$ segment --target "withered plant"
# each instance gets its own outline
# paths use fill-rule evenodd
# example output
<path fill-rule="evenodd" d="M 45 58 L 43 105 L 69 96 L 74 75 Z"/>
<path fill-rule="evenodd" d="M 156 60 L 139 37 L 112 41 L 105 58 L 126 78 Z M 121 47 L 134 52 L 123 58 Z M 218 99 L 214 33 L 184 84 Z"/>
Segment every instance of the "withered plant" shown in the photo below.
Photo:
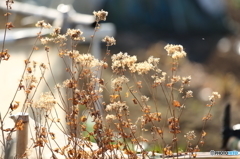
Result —
<path fill-rule="evenodd" d="M 106 20 L 108 12 L 101 10 L 93 13 L 96 19 L 96 24 L 89 47 L 86 53 L 81 52 L 81 44 L 86 40 L 81 29 L 68 29 L 66 33 L 61 33 L 61 27 L 54 28 L 51 34 L 45 37 L 41 35 L 42 29 L 52 29 L 51 25 L 43 21 L 38 21 L 35 26 L 40 28 L 28 57 L 24 62 L 25 66 L 17 88 L 6 114 L 0 116 L 2 134 L 1 143 L 5 153 L 10 148 L 13 134 L 24 129 L 25 123 L 21 120 L 15 120 L 14 127 L 8 128 L 5 122 L 6 117 L 20 111 L 24 113 L 28 112 L 31 116 L 29 123 L 29 129 L 30 133 L 28 147 L 22 156 L 15 156 L 19 158 L 23 157 L 34 158 L 67 158 L 71 159 L 84 158 L 147 158 L 158 153 L 154 150 L 149 150 L 146 145 L 154 145 L 159 148 L 160 157 L 172 157 L 187 154 L 194 158 L 204 143 L 204 139 L 207 134 L 204 129 L 206 124 L 212 117 L 211 110 L 216 101 L 221 96 L 215 91 L 209 98 L 210 103 L 206 105 L 209 109 L 208 113 L 202 118 L 203 125 L 201 134 L 199 134 L 197 142 L 191 142 L 198 137 L 192 129 L 186 135 L 182 134 L 181 121 L 183 111 L 187 111 L 186 99 L 193 97 L 193 92 L 188 88 L 192 79 L 190 75 L 179 76 L 179 67 L 181 59 L 185 57 L 186 53 L 181 45 L 165 45 L 166 54 L 171 60 L 171 68 L 165 70 L 159 69 L 160 58 L 150 57 L 145 61 L 138 61 L 137 56 L 122 52 L 111 54 L 109 47 L 117 43 L 113 37 L 106 36 L 102 41 L 106 43 L 105 56 L 101 59 L 96 59 L 91 53 L 92 42 L 102 24 L 98 22 Z M 51 53 L 62 61 L 56 65 L 63 66 L 62 76 L 66 79 L 59 84 L 55 76 L 55 70 L 61 68 L 52 65 Z M 31 56 L 39 49 L 45 50 L 46 63 L 39 63 Z M 7 30 L 12 29 L 13 24 L 7 20 L 10 15 L 9 10 L 13 1 L 6 1 L 7 7 L 5 32 L 4 39 L 7 35 Z M 11 60 L 10 55 L 5 47 L 5 39 L 0 54 L 0 62 L 4 60 Z M 186 137 L 187 144 L 185 150 L 179 151 L 179 138 Z M 24 91 L 24 98 L 21 102 L 16 100 L 17 94 Z M 49 79 L 45 76 L 49 72 L 54 85 L 50 84 Z M 39 93 L 38 90 L 44 86 L 49 91 Z M 166 140 L 165 136 L 171 136 L 171 140 Z M 2 158 L 7 155 L 2 152 Z M 40 42 L 43 46 L 38 46 Z"/>

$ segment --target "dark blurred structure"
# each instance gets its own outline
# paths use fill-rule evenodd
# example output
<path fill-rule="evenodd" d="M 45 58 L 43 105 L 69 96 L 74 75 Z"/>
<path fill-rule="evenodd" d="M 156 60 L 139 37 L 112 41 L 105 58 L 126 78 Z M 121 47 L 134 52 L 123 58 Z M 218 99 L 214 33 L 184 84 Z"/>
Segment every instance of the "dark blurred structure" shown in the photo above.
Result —
<path fill-rule="evenodd" d="M 223 129 L 222 136 L 223 134 L 222 143 L 222 149 L 227 150 L 238 150 L 240 149 L 239 145 L 240 141 L 240 124 L 237 124 L 233 126 L 233 128 L 230 127 L 231 114 L 230 116 L 231 107 L 230 104 L 228 104 L 225 109 L 224 113 L 223 124 Z"/>
<path fill-rule="evenodd" d="M 51 0 L 19 0 L 19 1 L 53 8 L 57 8 L 60 3 L 72 5 L 74 9 L 79 13 L 92 14 L 93 10 L 103 9 L 109 12 L 107 21 L 115 24 L 117 28 L 117 47 L 124 51 L 130 51 L 130 49 L 140 47 L 147 47 L 154 42 L 161 40 L 173 44 L 179 44 L 183 45 L 188 55 L 189 60 L 200 63 L 206 62 L 215 49 L 216 45 L 221 38 L 230 34 L 234 31 L 229 26 L 229 19 L 226 12 L 226 7 L 225 0 L 80 0 L 82 1 L 74 0 L 61 0 L 57 1 Z M 75 27 L 73 26 L 65 26 L 68 27 Z"/>
<path fill-rule="evenodd" d="M 93 11 L 101 9 L 101 7 L 103 3 L 105 0 L 15 0 L 17 1 L 25 3 L 32 4 L 40 6 L 46 6 L 44 7 L 54 8 L 56 9 L 60 3 L 61 4 L 72 5 L 74 9 L 75 10 L 80 13 L 88 14 L 92 14 Z"/>
<path fill-rule="evenodd" d="M 168 43 L 177 44 L 182 44 L 187 52 L 190 60 L 194 62 L 204 63 L 208 58 L 212 52 L 220 38 L 229 34 L 232 32 L 228 25 L 228 19 L 226 15 L 225 1 L 221 0 L 145 0 L 106 0 L 104 4 L 103 8 L 109 12 L 108 21 L 112 22 L 116 25 L 118 32 L 117 36 L 126 35 L 124 34 L 130 35 L 134 34 L 137 38 L 127 40 L 123 40 L 125 44 L 129 42 L 131 44 L 137 46 L 144 46 L 144 44 L 139 44 L 138 40 L 143 38 L 145 44 L 149 42 L 163 40 Z M 121 38 L 118 38 L 118 44 L 121 43 Z"/>

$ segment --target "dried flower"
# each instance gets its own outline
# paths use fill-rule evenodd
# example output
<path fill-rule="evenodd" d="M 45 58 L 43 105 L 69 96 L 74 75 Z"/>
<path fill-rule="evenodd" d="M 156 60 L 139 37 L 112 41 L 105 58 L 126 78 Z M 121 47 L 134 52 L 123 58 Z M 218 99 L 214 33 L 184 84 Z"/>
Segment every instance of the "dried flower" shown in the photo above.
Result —
<path fill-rule="evenodd" d="M 59 34 L 54 40 L 55 43 L 58 43 L 63 41 L 67 41 L 66 35 L 63 35 Z"/>
<path fill-rule="evenodd" d="M 99 11 L 96 12 L 95 10 L 93 13 L 96 19 L 96 22 L 98 22 L 102 20 L 103 21 L 105 21 L 108 14 L 108 12 L 103 10 Z"/>
<path fill-rule="evenodd" d="M 42 38 L 40 40 L 43 45 L 45 45 L 50 42 L 54 40 L 53 39 L 46 37 Z"/>
<path fill-rule="evenodd" d="M 191 76 L 187 76 L 189 77 L 182 77 L 182 84 L 184 84 L 189 85 L 191 81 Z"/>
<path fill-rule="evenodd" d="M 190 90 L 189 89 L 186 93 L 186 96 L 184 97 L 189 98 L 193 97 L 193 92 Z"/>
<path fill-rule="evenodd" d="M 168 55 L 169 57 L 170 55 L 173 59 L 177 59 L 182 58 L 186 56 L 186 53 L 183 49 L 182 45 L 175 45 L 169 44 L 167 45 L 163 48 L 167 51 Z"/>
<path fill-rule="evenodd" d="M 186 135 L 183 136 L 185 137 L 189 140 L 193 140 L 197 137 L 196 136 L 194 131 L 189 131 L 189 133 L 188 131 Z"/>
<path fill-rule="evenodd" d="M 55 89 L 58 89 L 62 87 L 62 85 L 58 83 L 55 85 Z"/>
<path fill-rule="evenodd" d="M 217 92 L 212 92 L 212 94 L 213 95 L 209 96 L 209 101 L 215 101 L 216 99 L 220 99 L 221 97 L 221 95 Z"/>
<path fill-rule="evenodd" d="M 123 75 L 121 76 L 111 80 L 111 87 L 116 91 L 121 91 L 122 89 L 122 85 L 125 83 L 129 82 L 129 79 L 125 76 Z"/>
<path fill-rule="evenodd" d="M 42 21 L 38 21 L 35 25 L 37 27 L 39 27 L 49 29 L 52 27 L 49 23 L 45 23 L 43 19 Z"/>
<path fill-rule="evenodd" d="M 107 105 L 105 110 L 108 112 L 109 111 L 117 110 L 121 112 L 123 110 L 128 110 L 128 105 L 127 107 L 126 102 L 122 102 L 119 101 L 115 102 L 114 102 Z"/>
<path fill-rule="evenodd" d="M 156 74 L 151 76 L 152 79 L 153 77 L 154 81 L 155 86 L 159 85 L 164 82 L 165 82 L 166 78 L 166 72 L 162 72 L 161 74 L 163 75 L 160 77 Z"/>
<path fill-rule="evenodd" d="M 4 49 L 6 50 L 2 50 L 2 52 L 0 52 L 0 60 L 6 60 L 6 61 L 10 58 L 10 54 L 8 53 L 8 49 Z"/>
<path fill-rule="evenodd" d="M 147 63 L 153 64 L 151 65 L 157 66 L 160 60 L 160 58 L 155 58 L 152 56 L 150 56 L 147 61 L 149 62 Z"/>
<path fill-rule="evenodd" d="M 150 63 L 146 61 L 145 62 L 137 63 L 135 66 L 136 72 L 140 75 L 145 74 L 149 74 L 147 73 L 151 70 L 153 70 L 154 66 Z"/>
<path fill-rule="evenodd" d="M 111 121 L 116 119 L 116 116 L 112 114 L 107 114 L 106 119 L 107 121 Z"/>
<path fill-rule="evenodd" d="M 176 107 L 180 107 L 181 105 L 179 101 L 175 100 L 173 100 L 173 106 Z"/>
<path fill-rule="evenodd" d="M 179 123 L 179 119 L 177 118 L 172 117 L 168 118 L 168 120 L 170 133 L 172 133 L 177 134 L 181 132 Z"/>
<path fill-rule="evenodd" d="M 181 78 L 182 77 L 174 75 L 171 79 L 172 83 L 174 83 L 178 82 Z"/>
<path fill-rule="evenodd" d="M 24 80 L 30 82 L 31 84 L 34 83 L 38 83 L 38 81 L 36 77 L 32 75 L 26 75 L 25 77 L 24 75 Z"/>
<path fill-rule="evenodd" d="M 15 26 L 11 23 L 13 22 L 10 22 L 6 23 L 6 27 L 8 30 L 12 30 L 10 29 L 14 27 Z"/>
<path fill-rule="evenodd" d="M 49 68 L 43 63 L 41 63 L 40 66 L 41 68 L 45 69 Z"/>
<path fill-rule="evenodd" d="M 114 37 L 105 36 L 103 40 L 102 38 L 102 42 L 106 42 L 107 43 L 107 47 L 108 46 L 116 45 L 116 39 L 115 41 Z"/>
<path fill-rule="evenodd" d="M 71 79 L 65 79 L 67 80 L 63 81 L 63 85 L 62 86 L 66 88 L 76 88 L 77 86 L 76 81 L 74 81 Z"/>
<path fill-rule="evenodd" d="M 60 34 L 61 28 L 59 27 L 55 28 L 54 27 L 53 33 L 49 34 L 52 36 L 58 36 Z"/>
<path fill-rule="evenodd" d="M 72 54 L 74 54 L 74 60 L 80 64 L 78 65 L 81 65 L 83 67 L 88 67 L 93 68 L 97 66 L 103 66 L 106 62 L 101 61 L 95 58 L 93 55 L 89 54 L 79 54 L 78 51 L 73 51 L 76 52 Z"/>
<path fill-rule="evenodd" d="M 147 102 L 149 99 L 150 98 L 144 95 L 143 96 L 142 94 L 141 99 L 143 102 Z"/>
<path fill-rule="evenodd" d="M 35 108 L 45 109 L 44 110 L 48 111 L 52 109 L 56 103 L 56 101 L 52 94 L 49 92 L 44 92 L 46 93 L 42 93 L 38 102 L 37 101 L 34 105 Z"/>
<path fill-rule="evenodd" d="M 119 52 L 121 53 L 115 54 L 111 57 L 112 61 L 112 67 L 111 65 L 113 72 L 117 73 L 121 73 L 126 70 L 126 66 L 127 67 L 131 70 L 131 69 L 136 62 L 137 62 L 137 57 L 135 56 L 131 56 L 127 54 L 129 53 L 125 53 Z"/>
<path fill-rule="evenodd" d="M 83 33 L 80 29 L 68 29 L 66 35 L 71 37 L 72 40 L 81 41 L 85 41 L 85 37 L 81 36 Z"/>
<path fill-rule="evenodd" d="M 7 0 L 6 3 L 7 7 L 10 9 L 12 9 L 12 4 L 14 4 L 14 0 Z M 8 14 L 10 14 L 9 12 Z M 7 14 L 7 13 L 6 12 L 6 14 Z M 4 13 L 4 15 L 5 15 L 5 14 Z"/>

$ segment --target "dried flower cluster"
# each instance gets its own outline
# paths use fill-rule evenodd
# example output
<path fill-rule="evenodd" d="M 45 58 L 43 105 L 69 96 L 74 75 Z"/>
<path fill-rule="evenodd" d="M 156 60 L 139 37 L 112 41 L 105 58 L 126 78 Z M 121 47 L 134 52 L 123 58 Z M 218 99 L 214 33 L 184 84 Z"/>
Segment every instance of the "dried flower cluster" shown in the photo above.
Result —
<path fill-rule="evenodd" d="M 182 46 L 181 45 L 177 45 L 169 44 L 165 46 L 164 49 L 168 52 L 168 56 L 170 56 L 174 59 L 178 59 L 182 58 L 186 56 L 186 52 L 184 51 Z"/>
<path fill-rule="evenodd" d="M 209 96 L 209 101 L 215 102 L 214 101 L 221 98 L 221 95 L 217 92 L 212 92 L 212 94 L 213 95 Z"/>
<path fill-rule="evenodd" d="M 56 102 L 56 100 L 50 92 L 44 92 L 46 93 L 42 93 L 40 97 L 39 101 L 37 101 L 34 105 L 35 108 L 44 109 L 45 111 L 49 111 L 55 106 Z"/>
<path fill-rule="evenodd" d="M 2 60 L 6 60 L 6 61 L 10 58 L 10 54 L 9 54 L 7 49 L 3 50 L 5 51 L 0 52 L 0 62 Z"/>
<path fill-rule="evenodd" d="M 107 43 L 107 47 L 108 46 L 116 45 L 116 39 L 115 41 L 114 37 L 111 37 L 107 36 L 103 39 L 101 40 L 106 43 Z"/>
<path fill-rule="evenodd" d="M 38 21 L 35 26 L 37 27 L 49 29 L 52 27 L 49 23 L 46 23 L 43 19 L 42 21 Z"/>
<path fill-rule="evenodd" d="M 96 12 L 95 10 L 93 13 L 96 19 L 96 22 L 102 21 L 106 21 L 106 18 L 108 14 L 109 13 L 103 10 L 99 11 Z"/>
<path fill-rule="evenodd" d="M 35 44 L 28 59 L 25 60 L 25 67 L 16 92 L 25 92 L 25 97 L 22 110 L 31 112 L 34 117 L 35 123 L 31 137 L 31 146 L 24 154 L 26 158 L 31 149 L 36 149 L 35 158 L 43 158 L 47 154 L 49 158 L 67 158 L 71 159 L 82 158 L 100 158 L 104 159 L 137 158 L 149 158 L 151 157 L 147 151 L 149 145 L 162 145 L 161 149 L 164 157 L 171 157 L 179 153 L 179 137 L 185 137 L 187 141 L 186 152 L 195 157 L 199 149 L 199 145 L 203 145 L 206 134 L 204 127 L 206 123 L 212 116 L 210 112 L 217 100 L 221 97 L 219 93 L 213 92 L 209 98 L 210 104 L 207 104 L 208 113 L 202 118 L 203 126 L 199 141 L 195 144 L 191 143 L 196 137 L 195 131 L 190 131 L 184 136 L 181 134 L 184 130 L 181 126 L 181 120 L 183 112 L 187 106 L 186 101 L 193 96 L 193 91 L 189 89 L 192 78 L 190 75 L 180 75 L 178 70 L 180 59 L 185 57 L 186 53 L 181 45 L 175 45 L 169 44 L 165 46 L 165 50 L 172 60 L 170 71 L 165 71 L 159 68 L 160 58 L 156 58 L 151 55 L 146 61 L 138 61 L 137 56 L 121 52 L 114 54 L 109 58 L 110 52 L 109 47 L 116 44 L 116 40 L 112 37 L 106 36 L 102 41 L 107 43 L 107 49 L 106 56 L 101 60 L 94 57 L 91 53 L 91 43 L 87 53 L 82 53 L 77 47 L 80 41 L 86 41 L 82 31 L 78 29 L 68 29 L 65 33 L 61 34 L 61 28 L 57 27 L 53 31 L 49 36 L 43 37 L 39 34 L 37 38 L 43 44 L 47 59 L 46 64 L 38 64 L 30 59 L 33 52 L 39 49 Z M 48 54 L 53 46 L 57 47 L 59 58 L 63 61 L 62 65 L 66 67 L 62 72 L 66 78 L 59 84 L 56 81 L 51 61 Z M 93 12 L 97 23 L 95 32 L 100 26 L 98 22 L 106 20 L 108 12 L 102 10 Z M 25 128 L 23 122 L 17 122 L 13 128 L 4 129 L 2 124 L 1 129 L 9 134 L 8 140 L 10 141 L 12 132 Z M 34 98 L 38 89 L 42 83 L 48 88 L 48 92 L 42 93 L 39 99 Z M 19 108 L 22 104 L 14 98 L 10 106 L 11 113 Z M 45 77 L 47 70 L 51 75 L 55 86 L 54 90 Z M 39 20 L 35 26 L 41 28 L 51 28 L 51 25 Z M 0 53 L 0 60 L 7 60 L 10 56 L 6 50 Z M 111 65 L 111 76 L 105 76 L 103 70 L 108 68 Z M 59 116 L 58 108 L 64 113 L 64 117 Z M 164 138 L 168 135 L 172 137 L 170 141 Z M 40 70 L 40 77 L 36 76 L 37 70 Z M 71 45 L 65 45 L 69 40 Z M 132 114 L 135 110 L 138 116 Z M 5 148 L 7 144 L 1 142 Z M 51 43 L 51 47 L 46 46 Z M 106 62 L 111 61 L 110 65 Z M 168 111 L 164 113 L 163 109 Z M 57 127 L 56 131 L 53 127 Z"/>
<path fill-rule="evenodd" d="M 79 29 L 68 29 L 66 33 L 66 35 L 70 37 L 72 40 L 81 41 L 85 41 L 85 37 L 80 36 L 84 33 Z"/>
<path fill-rule="evenodd" d="M 183 136 L 187 138 L 187 140 L 193 140 L 197 137 L 196 136 L 194 131 L 191 131 L 187 132 L 187 134 Z"/>
<path fill-rule="evenodd" d="M 121 74 L 128 69 L 129 69 L 131 73 L 136 73 L 139 75 L 149 74 L 147 73 L 150 71 L 156 69 L 159 62 L 160 58 L 155 58 L 151 56 L 147 61 L 141 62 L 137 62 L 137 57 L 135 56 L 131 56 L 126 53 L 125 53 L 119 52 L 121 53 L 115 54 L 112 57 L 112 69 L 114 73 Z"/>

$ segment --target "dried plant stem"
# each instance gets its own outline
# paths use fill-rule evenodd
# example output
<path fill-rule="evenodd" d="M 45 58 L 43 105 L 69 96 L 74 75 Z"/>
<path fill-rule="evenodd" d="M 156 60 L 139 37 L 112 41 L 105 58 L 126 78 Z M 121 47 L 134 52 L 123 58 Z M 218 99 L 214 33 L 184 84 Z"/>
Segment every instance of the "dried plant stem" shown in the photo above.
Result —
<path fill-rule="evenodd" d="M 6 37 L 8 28 L 9 17 L 10 13 L 9 14 L 10 5 L 11 1 L 10 3 L 9 0 L 7 0 L 6 3 L 6 14 L 5 12 L 6 22 L 4 32 L 2 46 L 1 53 L 4 52 L 5 48 Z M 0 58 L 0 63 L 1 65 L 2 58 Z"/>
<path fill-rule="evenodd" d="M 93 34 L 91 37 L 91 39 L 88 49 L 87 53 L 90 53 L 90 51 L 92 47 L 93 41 L 96 33 L 100 24 L 97 22 L 96 23 Z"/>
<path fill-rule="evenodd" d="M 48 64 L 51 74 L 52 78 L 54 82 L 55 87 L 56 86 L 58 94 L 61 100 L 62 103 L 63 101 L 63 105 L 66 105 L 65 101 L 58 87 L 57 86 L 57 85 L 54 74 L 53 75 L 53 71 L 51 65 L 49 56 L 49 52 L 46 52 Z M 43 78 L 48 88 L 55 99 L 57 98 L 55 97 L 54 94 L 51 89 L 44 76 L 43 77 Z M 63 107 L 62 106 L 58 104 L 61 109 L 65 111 Z"/>
<path fill-rule="evenodd" d="M 41 28 L 39 34 L 38 32 L 38 37 L 36 38 L 34 42 L 33 47 L 28 57 L 25 61 L 25 66 L 22 74 L 20 80 L 19 84 L 13 96 L 13 98 L 10 103 L 10 107 L 8 108 L 7 112 L 3 118 L 3 120 L 5 119 L 10 110 L 10 108 L 14 101 L 19 90 L 22 90 L 19 88 L 23 80 L 24 76 L 25 73 L 28 65 L 28 61 L 29 62 L 32 55 L 36 48 L 37 41 L 39 40 L 41 34 L 41 30 L 44 28 Z"/>
<path fill-rule="evenodd" d="M 5 120 L 2 120 L 2 116 L 0 112 L 0 118 L 1 128 L 2 138 L 1 143 L 3 144 L 5 152 L 7 152 L 6 146 L 5 137 L 3 129 L 3 121 Z"/>

